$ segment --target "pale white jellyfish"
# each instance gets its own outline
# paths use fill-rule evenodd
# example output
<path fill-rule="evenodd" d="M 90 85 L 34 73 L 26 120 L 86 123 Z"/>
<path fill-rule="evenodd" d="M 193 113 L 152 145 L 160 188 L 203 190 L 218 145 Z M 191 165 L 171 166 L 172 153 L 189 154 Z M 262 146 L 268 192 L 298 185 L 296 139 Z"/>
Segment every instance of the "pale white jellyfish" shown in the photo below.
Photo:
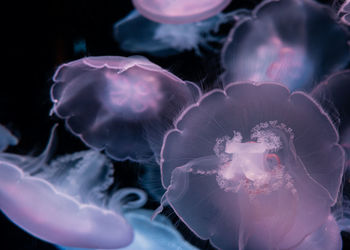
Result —
<path fill-rule="evenodd" d="M 121 189 L 109 195 L 107 190 L 113 182 L 113 165 L 105 156 L 96 151 L 91 150 L 60 157 L 48 164 L 46 163 L 52 141 L 51 139 L 45 151 L 37 158 L 6 153 L 0 153 L 0 210 L 15 224 L 34 236 L 52 243 L 75 247 L 98 248 L 118 248 L 128 246 L 133 240 L 133 229 L 123 216 L 123 212 L 130 209 L 141 207 L 146 201 L 146 194 L 141 190 L 130 188 Z M 136 195 L 136 200 L 128 202 L 126 198 L 130 195 Z"/>
<path fill-rule="evenodd" d="M 133 242 L 128 246 L 124 248 L 118 248 L 121 250 L 140 250 L 144 249 L 155 250 L 194 250 L 198 249 L 185 241 L 181 235 L 175 228 L 170 221 L 166 217 L 161 215 L 153 220 L 151 220 L 152 215 L 154 211 L 148 210 L 136 210 L 125 213 L 125 217 L 132 226 L 134 230 L 135 234 Z M 64 250 L 80 250 L 77 248 L 73 248 L 58 246 L 59 249 Z"/>
<path fill-rule="evenodd" d="M 80 137 L 85 144 L 97 150 L 105 150 L 108 155 L 116 160 L 151 161 L 154 157 L 158 160 L 163 136 L 166 131 L 172 126 L 174 120 L 183 109 L 194 102 L 200 95 L 200 90 L 195 84 L 184 81 L 141 56 L 124 57 L 114 56 L 103 56 L 101 57 L 87 57 L 59 66 L 53 78 L 54 84 L 51 89 L 51 98 L 54 104 L 53 111 L 58 117 L 65 119 L 67 128 L 74 134 Z"/>
<path fill-rule="evenodd" d="M 217 14 L 223 10 L 232 0 L 198 0 L 194 1 L 180 0 L 175 1 L 173 0 L 132 0 L 135 7 L 141 14 L 147 18 L 156 22 L 165 23 L 181 24 L 182 23 L 189 23 L 206 19 Z"/>
<path fill-rule="evenodd" d="M 260 84 L 249 82 L 240 82 L 227 85 L 224 90 L 213 90 L 206 94 L 195 104 L 186 109 L 175 123 L 175 127 L 166 134 L 162 148 L 161 159 L 162 183 L 167 190 L 162 200 L 162 204 L 169 204 L 184 223 L 200 238 L 210 240 L 213 245 L 221 249 L 292 249 L 305 246 L 317 250 L 322 243 L 317 240 L 318 237 L 330 239 L 329 249 L 340 249 L 341 244 L 338 230 L 330 215 L 330 207 L 336 203 L 344 167 L 344 151 L 338 143 L 338 134 L 329 117 L 311 97 L 302 92 L 290 93 L 284 85 L 270 83 Z"/>

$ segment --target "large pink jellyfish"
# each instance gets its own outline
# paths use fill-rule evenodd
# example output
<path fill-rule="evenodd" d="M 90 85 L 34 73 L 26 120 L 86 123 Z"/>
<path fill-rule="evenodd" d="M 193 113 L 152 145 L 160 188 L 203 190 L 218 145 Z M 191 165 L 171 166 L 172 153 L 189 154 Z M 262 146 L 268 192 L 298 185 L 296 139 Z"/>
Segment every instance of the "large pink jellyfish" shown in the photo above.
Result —
<path fill-rule="evenodd" d="M 165 23 L 175 23 L 173 24 L 188 23 L 203 20 L 215 15 L 222 11 L 232 0 L 199 0 L 193 1 L 181 0 L 177 1 L 171 0 L 132 0 L 135 7 L 141 14 L 147 18 L 156 22 Z"/>
<path fill-rule="evenodd" d="M 66 125 L 71 132 L 79 137 L 92 148 L 100 150 L 104 149 L 108 155 L 117 160 L 147 161 L 153 158 L 153 151 L 158 157 L 164 132 L 171 127 L 173 120 L 182 109 L 195 101 L 200 94 L 200 89 L 193 84 L 184 81 L 141 56 L 126 57 L 112 56 L 105 56 L 101 57 L 89 57 L 61 65 L 56 72 L 53 78 L 55 83 L 51 90 L 51 98 L 54 103 L 53 110 L 57 116 L 66 120 Z"/>
<path fill-rule="evenodd" d="M 338 135 L 330 119 L 319 106 L 306 94 L 302 92 L 291 93 L 282 85 L 273 83 L 259 84 L 248 82 L 228 84 L 224 90 L 213 90 L 202 97 L 199 102 L 187 108 L 175 123 L 176 128 L 167 133 L 164 140 L 161 157 L 162 184 L 167 190 L 163 198 L 163 204 L 169 203 L 176 213 L 197 236 L 203 239 L 210 239 L 213 245 L 221 249 L 288 249 L 314 242 L 316 237 L 312 237 L 305 243 L 304 238 L 313 233 L 324 236 L 329 231 L 328 238 L 337 240 L 341 238 L 333 234 L 338 230 L 322 230 L 330 214 L 330 208 L 336 201 L 344 167 L 344 152 L 338 143 Z M 316 244 L 313 249 L 318 249 Z"/>
<path fill-rule="evenodd" d="M 349 35 L 345 28 L 336 21 L 336 16 L 330 7 L 320 4 L 313 0 L 266 0 L 255 8 L 251 17 L 242 19 L 231 31 L 222 52 L 222 64 L 225 70 L 222 78 L 225 85 L 237 81 L 270 81 L 282 83 L 292 90 L 297 89 L 310 90 L 314 84 L 320 82 L 325 76 L 346 66 L 349 61 L 350 51 L 347 42 Z"/>
<path fill-rule="evenodd" d="M 107 190 L 113 182 L 113 165 L 105 156 L 94 150 L 80 152 L 58 158 L 47 165 L 46 161 L 49 154 L 50 142 L 43 154 L 36 158 L 5 153 L 0 153 L 0 209 L 9 219 L 29 233 L 43 240 L 56 244 L 75 247 L 98 248 L 104 249 L 125 247 L 133 241 L 133 229 L 122 214 L 124 210 L 141 207 L 146 202 L 146 196 L 143 191 L 132 188 L 119 189 L 108 197 Z M 131 194 L 138 196 L 136 200 L 125 203 L 126 197 Z"/>

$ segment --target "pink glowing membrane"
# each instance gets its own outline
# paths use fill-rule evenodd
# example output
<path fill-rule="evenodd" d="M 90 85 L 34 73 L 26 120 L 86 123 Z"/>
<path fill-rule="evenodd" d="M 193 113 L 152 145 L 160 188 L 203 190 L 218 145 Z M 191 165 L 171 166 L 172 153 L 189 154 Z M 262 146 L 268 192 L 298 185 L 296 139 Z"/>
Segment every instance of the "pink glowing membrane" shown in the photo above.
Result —
<path fill-rule="evenodd" d="M 85 151 L 60 157 L 46 165 L 52 139 L 43 154 L 36 158 L 4 153 L 0 153 L 0 209 L 10 220 L 29 233 L 43 240 L 56 244 L 74 247 L 95 248 L 101 248 L 105 249 L 125 247 L 133 241 L 133 230 L 122 214 L 125 210 L 141 207 L 146 202 L 146 196 L 143 191 L 131 188 L 121 189 L 107 197 L 107 190 L 113 182 L 113 165 L 105 156 L 96 151 Z M 137 199 L 130 202 L 125 202 L 125 198 L 130 195 L 137 195 Z"/>
<path fill-rule="evenodd" d="M 229 84 L 236 81 L 255 81 L 260 82 L 265 81 L 282 83 L 290 89 L 310 89 L 315 82 L 320 82 L 325 76 L 346 66 L 349 60 L 349 48 L 346 42 L 349 38 L 345 28 L 336 21 L 331 9 L 327 5 L 322 5 L 313 0 L 285 0 L 281 1 L 265 0 L 255 8 L 250 18 L 244 18 L 232 29 L 224 46 L 221 55 L 222 65 L 225 71 L 222 77 L 224 84 Z M 320 65 L 320 61 L 326 62 Z"/>
<path fill-rule="evenodd" d="M 206 19 L 215 15 L 222 11 L 232 0 L 206 0 L 190 1 L 182 0 L 178 1 L 168 0 L 132 0 L 135 7 L 141 14 L 147 18 L 156 22 L 165 23 L 171 23 L 175 24 L 188 23 L 194 22 Z"/>
<path fill-rule="evenodd" d="M 163 204 L 169 203 L 176 213 L 197 236 L 203 239 L 210 239 L 213 245 L 221 249 L 284 249 L 293 248 L 300 245 L 305 237 L 319 230 L 330 214 L 330 207 L 336 202 L 344 165 L 344 152 L 338 143 L 338 135 L 328 116 L 324 112 L 309 96 L 302 92 L 291 93 L 280 84 L 255 84 L 250 82 L 230 83 L 224 90 L 213 90 L 206 94 L 195 104 L 186 109 L 176 122 L 176 128 L 167 133 L 164 140 L 161 157 L 162 184 L 167 190 L 163 198 Z"/>
<path fill-rule="evenodd" d="M 164 133 L 172 125 L 172 121 L 182 109 L 195 101 L 200 94 L 199 88 L 192 83 L 185 82 L 141 56 L 125 57 L 109 56 L 89 57 L 61 65 L 56 72 L 53 78 L 54 84 L 51 90 L 51 98 L 54 104 L 53 111 L 57 116 L 66 120 L 66 125 L 71 132 L 79 137 L 90 147 L 100 150 L 104 149 L 113 159 L 122 160 L 146 161 L 153 158 L 154 151 L 158 159 Z"/>

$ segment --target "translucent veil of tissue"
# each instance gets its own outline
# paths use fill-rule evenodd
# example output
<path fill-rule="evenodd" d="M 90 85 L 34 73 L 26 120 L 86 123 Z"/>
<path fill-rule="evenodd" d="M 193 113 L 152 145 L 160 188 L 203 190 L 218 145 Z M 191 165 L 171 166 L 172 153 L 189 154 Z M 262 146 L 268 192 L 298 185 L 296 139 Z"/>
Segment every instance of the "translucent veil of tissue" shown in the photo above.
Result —
<path fill-rule="evenodd" d="M 163 198 L 163 203 L 169 203 L 176 213 L 197 236 L 203 239 L 210 239 L 213 245 L 221 249 L 286 249 L 313 244 L 320 234 L 324 239 L 337 245 L 341 244 L 340 234 L 330 214 L 330 208 L 336 201 L 343 173 L 344 159 L 344 151 L 338 143 L 338 134 L 329 117 L 313 99 L 303 92 L 290 93 L 288 89 L 279 84 L 258 84 L 250 82 L 231 83 L 223 90 L 213 90 L 203 96 L 197 103 L 186 109 L 176 122 L 176 128 L 169 131 L 165 137 L 161 157 L 162 184 L 167 190 Z M 324 230 L 325 223 L 329 223 L 336 230 Z M 318 249 L 315 244 L 313 249 Z"/>

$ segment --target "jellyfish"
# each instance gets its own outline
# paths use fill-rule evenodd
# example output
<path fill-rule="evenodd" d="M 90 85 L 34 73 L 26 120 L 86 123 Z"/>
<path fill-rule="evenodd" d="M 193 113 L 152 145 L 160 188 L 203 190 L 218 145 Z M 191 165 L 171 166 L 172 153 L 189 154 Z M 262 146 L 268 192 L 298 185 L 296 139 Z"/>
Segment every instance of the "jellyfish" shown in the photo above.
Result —
<path fill-rule="evenodd" d="M 198 249 L 185 241 L 181 235 L 175 228 L 169 220 L 164 216 L 160 216 L 153 220 L 151 219 L 153 212 L 150 210 L 140 209 L 125 213 L 125 217 L 132 226 L 135 232 L 135 236 L 133 242 L 128 246 L 119 250 L 138 250 L 143 249 L 162 250 L 166 249 L 171 250 L 194 250 Z M 79 250 L 77 249 L 64 247 L 58 246 L 59 250 Z"/>
<path fill-rule="evenodd" d="M 129 160 L 145 162 L 158 159 L 164 133 L 172 126 L 173 121 L 180 111 L 197 99 L 200 94 L 199 88 L 193 83 L 183 81 L 174 75 L 141 56 L 124 57 L 114 56 L 103 56 L 101 57 L 87 57 L 59 66 L 53 78 L 54 84 L 51 89 L 51 98 L 54 104 L 53 111 L 58 117 L 65 119 L 67 128 L 74 134 L 80 137 L 85 144 L 96 150 L 105 150 L 108 156 L 118 161 Z"/>
<path fill-rule="evenodd" d="M 255 8 L 250 18 L 244 18 L 232 29 L 222 50 L 221 58 L 224 71 L 222 78 L 224 85 L 237 81 L 254 81 L 258 82 L 265 81 L 282 83 L 292 90 L 311 90 L 314 84 L 320 82 L 325 76 L 345 67 L 349 61 L 350 56 L 348 43 L 349 35 L 344 26 L 338 23 L 334 13 L 330 7 L 320 4 L 313 0 L 265 0 Z"/>
<path fill-rule="evenodd" d="M 194 50 L 197 55 L 201 55 L 200 47 L 212 51 L 215 49 L 207 42 L 221 42 L 222 37 L 216 37 L 210 33 L 213 32 L 217 32 L 221 24 L 225 23 L 232 19 L 233 19 L 234 13 L 226 14 L 220 13 L 206 20 L 191 23 L 181 24 L 164 24 L 151 21 L 140 15 L 138 11 L 134 10 L 125 18 L 117 22 L 114 26 L 114 37 L 122 50 L 134 53 L 143 52 L 147 53 L 151 55 L 163 57 L 177 54 L 186 51 Z"/>
<path fill-rule="evenodd" d="M 14 154 L 0 153 L 0 209 L 12 222 L 34 236 L 48 242 L 73 247 L 96 248 L 118 248 L 128 246 L 133 241 L 133 230 L 131 226 L 123 216 L 124 211 L 143 206 L 146 200 L 146 194 L 141 190 L 130 188 L 120 189 L 110 194 L 107 192 L 113 182 L 113 165 L 106 157 L 97 151 L 91 150 L 79 152 L 69 155 L 59 157 L 48 164 L 46 162 L 49 155 L 53 137 L 53 133 L 45 151 L 38 157 L 22 156 Z M 130 195 L 138 197 L 133 200 L 129 200 Z"/>
<path fill-rule="evenodd" d="M 330 207 L 336 203 L 344 167 L 344 151 L 338 143 L 338 134 L 329 117 L 311 97 L 303 92 L 290 93 L 284 85 L 275 83 L 238 82 L 229 84 L 222 90 L 212 90 L 201 97 L 199 101 L 186 109 L 175 122 L 175 128 L 168 131 L 165 136 L 161 153 L 161 172 L 163 185 L 167 190 L 162 199 L 162 206 L 169 204 L 182 221 L 201 239 L 209 239 L 214 246 L 223 249 L 287 249 L 301 247 L 304 239 L 313 233 L 325 236 L 329 231 L 329 237 L 333 239 L 334 230 L 322 230 L 330 215 Z M 313 244 L 314 236 L 307 242 Z M 308 249 L 318 249 L 316 242 L 314 247 Z M 161 211 L 161 206 L 156 212 Z"/>
<path fill-rule="evenodd" d="M 12 134 L 7 128 L 0 124 L 0 152 L 5 151 L 8 146 L 12 146 L 17 144 L 18 143 L 18 139 L 13 135 Z"/>
<path fill-rule="evenodd" d="M 147 0 L 132 0 L 135 7 L 142 15 L 151 20 L 155 22 L 174 24 L 178 24 L 189 23 L 203 20 L 213 16 L 217 14 L 223 10 L 232 0 L 207 0 L 189 1 L 183 0 L 179 1 L 165 0 L 167 1 Z"/>
<path fill-rule="evenodd" d="M 340 9 L 339 8 L 338 14 L 341 18 L 341 20 L 344 24 L 349 25 L 350 25 L 350 2 L 349 0 L 345 0 L 343 4 Z"/>

